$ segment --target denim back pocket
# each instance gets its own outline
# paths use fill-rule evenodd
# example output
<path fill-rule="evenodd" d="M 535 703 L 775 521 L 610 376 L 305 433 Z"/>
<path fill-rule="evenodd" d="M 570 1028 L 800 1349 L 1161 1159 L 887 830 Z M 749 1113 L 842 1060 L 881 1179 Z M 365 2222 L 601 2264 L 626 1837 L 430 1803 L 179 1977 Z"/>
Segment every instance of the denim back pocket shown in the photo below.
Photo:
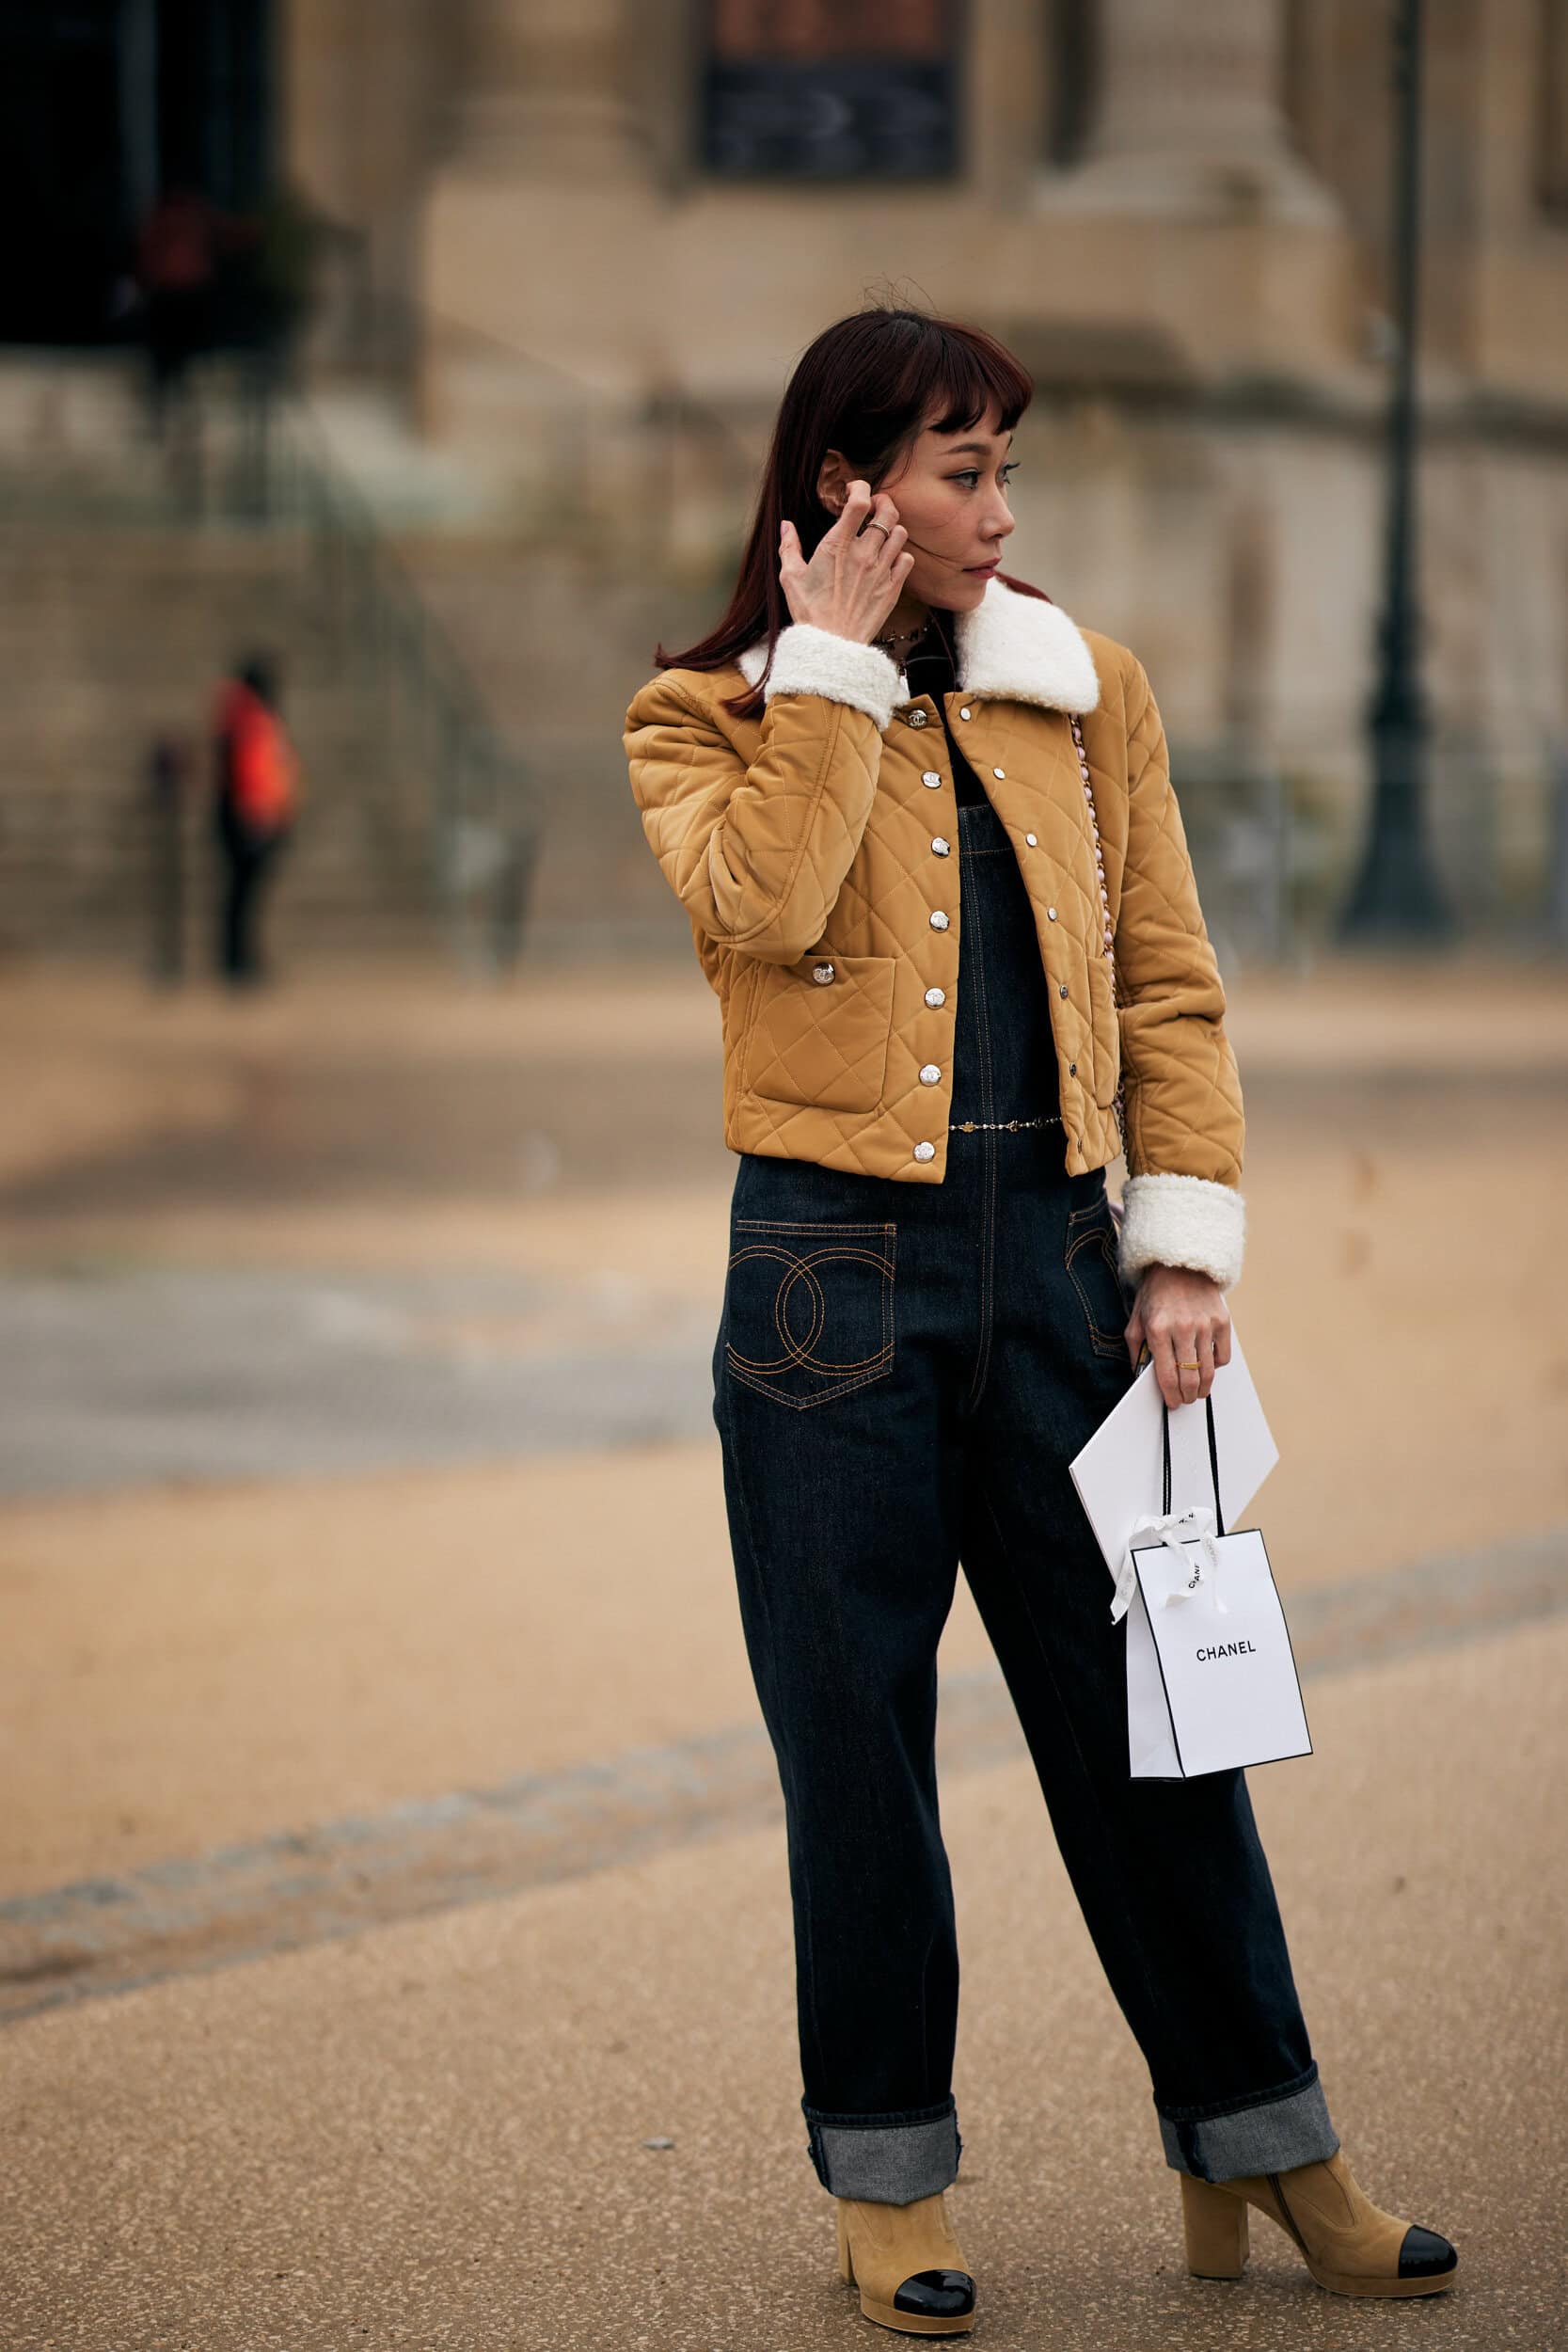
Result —
<path fill-rule="evenodd" d="M 842 1223 L 811 1218 L 798 1221 L 733 1217 L 722 1327 L 724 1362 L 732 1378 L 785 1406 L 804 1410 L 885 1377 L 893 1369 L 895 1343 L 895 1223 Z"/>
<path fill-rule="evenodd" d="M 1098 1196 L 1068 1213 L 1064 1244 L 1065 1264 L 1083 1311 L 1088 1338 L 1096 1354 L 1129 1361 L 1125 1327 L 1132 1311 L 1136 1286 L 1124 1280 L 1117 1266 L 1118 1230 L 1103 1185 Z"/>

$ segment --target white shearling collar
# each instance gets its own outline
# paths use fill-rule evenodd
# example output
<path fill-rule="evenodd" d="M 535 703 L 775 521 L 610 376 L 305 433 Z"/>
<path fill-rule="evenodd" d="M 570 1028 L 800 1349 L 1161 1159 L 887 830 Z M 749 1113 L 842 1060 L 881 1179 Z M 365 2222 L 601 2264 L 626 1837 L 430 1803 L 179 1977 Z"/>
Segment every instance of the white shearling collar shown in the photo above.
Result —
<path fill-rule="evenodd" d="M 1023 595 L 993 577 L 977 607 L 955 612 L 955 668 L 959 691 L 1081 713 L 1098 707 L 1101 689 L 1093 657 L 1083 634 L 1059 605 Z M 736 657 L 750 685 L 756 685 L 768 660 L 768 639 L 763 635 Z M 907 676 L 900 665 L 895 705 L 911 700 Z"/>

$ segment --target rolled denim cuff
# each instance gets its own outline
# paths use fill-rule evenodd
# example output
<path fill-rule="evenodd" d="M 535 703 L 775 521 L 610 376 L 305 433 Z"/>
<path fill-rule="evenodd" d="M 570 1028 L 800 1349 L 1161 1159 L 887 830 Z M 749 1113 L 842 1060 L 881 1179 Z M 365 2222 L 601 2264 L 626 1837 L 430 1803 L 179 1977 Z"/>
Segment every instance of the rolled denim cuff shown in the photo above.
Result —
<path fill-rule="evenodd" d="M 1156 2105 L 1167 2164 L 1211 2183 L 1280 2170 L 1329 2158 L 1339 2147 L 1315 2066 L 1302 2083 L 1227 2112 L 1168 2112 Z"/>
<path fill-rule="evenodd" d="M 808 2126 L 810 2154 L 820 2183 L 834 2196 L 903 2204 L 944 2190 L 957 2177 L 962 2143 L 957 2125 L 956 2106 L 951 2098 L 942 2107 L 878 2115 L 829 2115 L 801 2104 Z"/>

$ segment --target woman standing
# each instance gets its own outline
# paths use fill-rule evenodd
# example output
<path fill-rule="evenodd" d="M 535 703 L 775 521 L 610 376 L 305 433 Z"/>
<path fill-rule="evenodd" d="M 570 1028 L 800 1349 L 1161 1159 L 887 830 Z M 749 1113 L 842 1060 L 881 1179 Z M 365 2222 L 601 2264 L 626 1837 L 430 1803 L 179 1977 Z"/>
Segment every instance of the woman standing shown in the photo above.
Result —
<path fill-rule="evenodd" d="M 1109 1982 L 1148 2062 L 1164 2159 L 1180 2176 L 1189 2265 L 1198 2276 L 1240 2275 L 1253 2204 L 1289 2232 L 1319 2283 L 1350 2295 L 1426 2295 L 1452 2284 L 1454 2248 L 1371 2204 L 1351 2175 L 1325 2103 L 1243 1771 L 1164 1783 L 1130 1778 L 1122 1631 L 1109 1617 L 1110 1579 L 1066 1466 L 1126 1391 L 1147 1349 L 1169 1406 L 1203 1400 L 1230 1351 L 1225 1292 L 1242 1270 L 1243 1117 L 1221 982 L 1198 903 L 1154 696 L 1136 656 L 997 567 L 1008 536 L 1012 432 L 1034 389 L 1024 369 L 988 334 L 906 310 L 871 309 L 831 326 L 805 352 L 784 394 L 737 588 L 722 623 L 635 695 L 625 732 L 634 799 L 722 1009 L 724 1142 L 738 1155 L 713 1391 L 743 1630 L 784 1795 L 808 2153 L 837 2205 L 840 2269 L 872 2320 L 917 2335 L 971 2328 L 975 2288 L 942 2206 L 962 2150 L 952 2087 L 959 1963 L 934 1767 L 938 1645 L 962 1564 L 1026 1735 L 1060 1849 Z M 1104 1170 L 1124 1147 L 1128 1172 L 1119 1227 Z"/>

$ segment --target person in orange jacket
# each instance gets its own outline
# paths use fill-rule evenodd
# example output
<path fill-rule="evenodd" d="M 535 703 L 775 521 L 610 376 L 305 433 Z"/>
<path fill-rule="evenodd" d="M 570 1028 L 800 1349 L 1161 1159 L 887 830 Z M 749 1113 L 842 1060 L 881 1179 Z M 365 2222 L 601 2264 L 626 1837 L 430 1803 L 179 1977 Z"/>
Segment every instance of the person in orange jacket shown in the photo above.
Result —
<path fill-rule="evenodd" d="M 230 986 L 248 986 L 267 977 L 257 931 L 262 882 L 273 871 L 292 832 L 302 792 L 298 758 L 280 715 L 280 670 L 275 656 L 258 653 L 240 663 L 219 691 L 214 725 L 214 831 L 226 865 L 218 943 L 218 966 Z"/>

